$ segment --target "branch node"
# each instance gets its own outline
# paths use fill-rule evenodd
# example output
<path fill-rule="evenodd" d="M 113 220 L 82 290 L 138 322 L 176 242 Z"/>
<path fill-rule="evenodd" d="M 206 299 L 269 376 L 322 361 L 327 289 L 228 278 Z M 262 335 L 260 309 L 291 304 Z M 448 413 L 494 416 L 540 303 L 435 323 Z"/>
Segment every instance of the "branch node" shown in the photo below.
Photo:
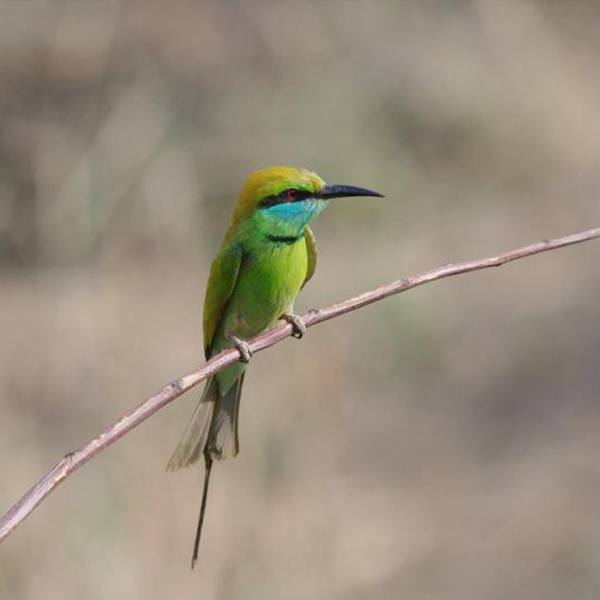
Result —
<path fill-rule="evenodd" d="M 183 387 L 180 379 L 178 378 L 172 381 L 171 381 L 169 385 L 175 394 L 178 395 L 183 391 Z"/>
<path fill-rule="evenodd" d="M 312 321 L 317 320 L 321 313 L 320 309 L 314 308 L 310 308 L 307 312 L 307 320 L 310 322 L 306 323 L 309 325 Z"/>

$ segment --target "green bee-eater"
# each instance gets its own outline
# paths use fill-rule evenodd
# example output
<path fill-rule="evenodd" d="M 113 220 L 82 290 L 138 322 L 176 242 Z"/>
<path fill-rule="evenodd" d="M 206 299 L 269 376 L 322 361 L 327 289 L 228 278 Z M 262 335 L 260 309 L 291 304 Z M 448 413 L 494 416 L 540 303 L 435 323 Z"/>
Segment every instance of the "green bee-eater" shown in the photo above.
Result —
<path fill-rule="evenodd" d="M 203 319 L 205 355 L 207 359 L 228 347 L 237 346 L 243 361 L 230 366 L 208 379 L 199 403 L 188 427 L 168 463 L 168 471 L 194 464 L 203 455 L 205 463 L 204 488 L 192 559 L 192 568 L 197 558 L 200 537 L 205 510 L 212 460 L 236 456 L 239 450 L 238 421 L 240 397 L 247 362 L 250 358 L 249 347 L 244 340 L 257 335 L 284 319 L 292 323 L 295 337 L 301 337 L 305 330 L 304 322 L 292 311 L 296 296 L 315 271 L 317 255 L 315 238 L 308 224 L 326 208 L 330 199 L 354 196 L 382 196 L 371 190 L 346 185 L 328 185 L 316 174 L 307 170 L 283 166 L 275 166 L 256 171 L 249 176 L 241 190 L 220 250 L 212 265 L 205 297 Z"/>

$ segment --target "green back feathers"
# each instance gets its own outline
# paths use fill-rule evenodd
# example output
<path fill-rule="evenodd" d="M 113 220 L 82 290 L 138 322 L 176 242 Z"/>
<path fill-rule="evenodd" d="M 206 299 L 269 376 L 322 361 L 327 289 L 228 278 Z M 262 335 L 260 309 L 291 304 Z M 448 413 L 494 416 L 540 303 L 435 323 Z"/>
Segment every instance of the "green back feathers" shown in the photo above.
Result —
<path fill-rule="evenodd" d="M 242 251 L 238 245 L 230 244 L 222 247 L 212 264 L 205 295 L 203 319 L 205 357 L 210 359 L 210 352 L 215 333 L 217 329 L 228 301 L 235 287 L 242 261 Z"/>

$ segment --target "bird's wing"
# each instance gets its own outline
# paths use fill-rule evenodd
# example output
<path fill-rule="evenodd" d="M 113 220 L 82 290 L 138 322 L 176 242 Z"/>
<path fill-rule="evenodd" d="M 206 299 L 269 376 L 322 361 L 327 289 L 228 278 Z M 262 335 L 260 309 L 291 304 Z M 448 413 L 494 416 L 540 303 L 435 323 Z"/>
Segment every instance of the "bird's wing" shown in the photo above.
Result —
<path fill-rule="evenodd" d="M 222 248 L 212 264 L 205 296 L 203 317 L 204 343 L 205 354 L 208 359 L 214 336 L 237 281 L 242 261 L 242 248 L 236 244 L 228 244 Z"/>
<path fill-rule="evenodd" d="M 316 239 L 311 229 L 307 226 L 305 229 L 305 233 L 304 236 L 306 244 L 308 263 L 306 276 L 304 281 L 303 286 L 311 279 L 314 273 L 316 268 L 317 258 L 317 248 Z"/>

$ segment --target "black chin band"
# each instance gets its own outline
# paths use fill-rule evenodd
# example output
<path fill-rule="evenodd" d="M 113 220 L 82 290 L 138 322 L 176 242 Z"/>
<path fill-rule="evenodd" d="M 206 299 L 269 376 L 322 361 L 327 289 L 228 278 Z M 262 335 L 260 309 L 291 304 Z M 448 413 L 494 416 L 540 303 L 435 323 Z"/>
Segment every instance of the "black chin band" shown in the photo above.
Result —
<path fill-rule="evenodd" d="M 300 240 L 303 236 L 303 234 L 296 236 L 281 236 L 269 234 L 265 237 L 273 243 L 278 244 L 283 244 L 290 245 L 295 243 Z"/>

